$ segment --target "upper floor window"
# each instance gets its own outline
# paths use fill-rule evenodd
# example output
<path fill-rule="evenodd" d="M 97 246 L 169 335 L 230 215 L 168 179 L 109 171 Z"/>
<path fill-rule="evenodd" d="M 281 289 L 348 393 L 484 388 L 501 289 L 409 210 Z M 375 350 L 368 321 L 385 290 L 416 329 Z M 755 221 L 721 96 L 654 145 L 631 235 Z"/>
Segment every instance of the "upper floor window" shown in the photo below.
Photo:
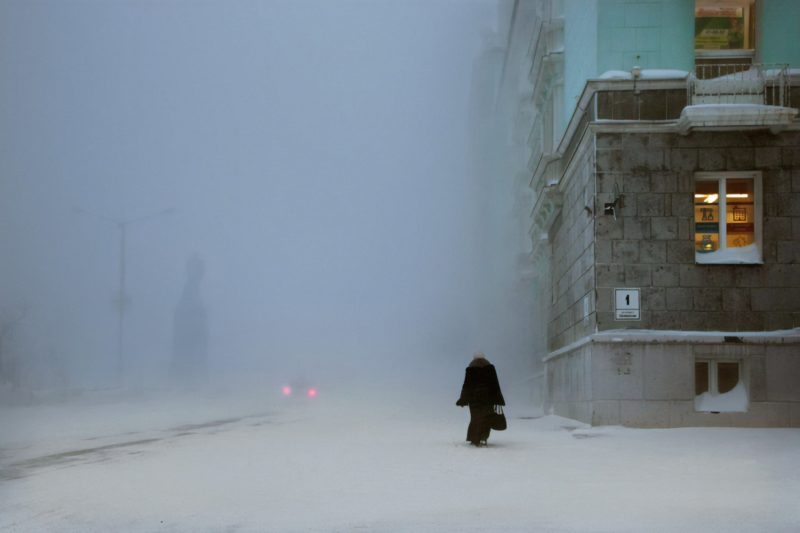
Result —
<path fill-rule="evenodd" d="M 695 228 L 695 258 L 697 263 L 710 264 L 760 264 L 762 260 L 761 229 L 762 210 L 761 203 L 761 172 L 703 172 L 695 174 L 694 210 Z"/>
<path fill-rule="evenodd" d="M 754 48 L 755 41 L 754 20 L 755 9 L 753 0 L 730 0 L 724 1 L 696 0 L 695 9 L 695 49 L 699 51 L 707 51 L 750 50 Z"/>

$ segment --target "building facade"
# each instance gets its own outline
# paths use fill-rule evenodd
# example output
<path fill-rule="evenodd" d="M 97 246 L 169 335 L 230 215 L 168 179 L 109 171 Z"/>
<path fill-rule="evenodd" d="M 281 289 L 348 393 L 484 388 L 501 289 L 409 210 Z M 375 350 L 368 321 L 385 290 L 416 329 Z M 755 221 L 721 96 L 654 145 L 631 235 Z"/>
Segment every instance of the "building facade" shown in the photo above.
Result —
<path fill-rule="evenodd" d="M 497 112 L 503 119 L 496 138 L 505 148 L 504 178 L 516 186 L 529 242 L 520 277 L 530 281 L 537 307 L 538 344 L 532 346 L 533 357 L 543 360 L 546 406 L 550 412 L 591 423 L 652 427 L 708 425 L 800 426 L 800 69 L 800 46 L 796 42 L 800 3 L 778 0 L 597 0 L 520 0 L 503 5 L 498 32 L 507 44 L 499 82 Z"/>

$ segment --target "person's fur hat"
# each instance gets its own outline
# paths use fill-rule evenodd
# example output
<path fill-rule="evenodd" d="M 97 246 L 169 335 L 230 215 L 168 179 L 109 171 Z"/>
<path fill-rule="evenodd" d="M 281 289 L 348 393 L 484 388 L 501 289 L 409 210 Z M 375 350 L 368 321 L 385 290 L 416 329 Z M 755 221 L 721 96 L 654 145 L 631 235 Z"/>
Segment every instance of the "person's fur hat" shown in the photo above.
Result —
<path fill-rule="evenodd" d="M 478 351 L 473 356 L 473 358 L 468 367 L 483 367 L 487 366 L 491 364 L 486 357 L 482 352 Z"/>

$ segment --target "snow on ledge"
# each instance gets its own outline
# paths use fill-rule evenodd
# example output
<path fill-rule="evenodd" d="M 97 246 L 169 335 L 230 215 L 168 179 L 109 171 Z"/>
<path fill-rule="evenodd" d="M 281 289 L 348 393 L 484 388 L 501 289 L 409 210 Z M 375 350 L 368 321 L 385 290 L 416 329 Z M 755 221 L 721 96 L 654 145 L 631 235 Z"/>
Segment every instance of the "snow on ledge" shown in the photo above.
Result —
<path fill-rule="evenodd" d="M 689 75 L 688 71 L 671 69 L 642 69 L 640 77 L 637 79 L 644 80 L 686 79 Z M 627 80 L 633 80 L 633 76 L 630 71 L 616 70 L 609 70 L 600 75 L 597 79 L 606 80 L 612 80 L 616 79 Z"/>
<path fill-rule="evenodd" d="M 768 331 L 701 331 L 634 329 L 626 329 L 606 330 L 592 334 L 548 354 L 542 358 L 543 363 L 560 357 L 590 343 L 614 343 L 618 342 L 635 343 L 687 343 L 710 344 L 736 344 L 740 342 L 744 344 L 800 344 L 800 327 L 792 329 Z"/>
<path fill-rule="evenodd" d="M 731 248 L 704 253 L 705 252 L 695 252 L 695 259 L 697 264 L 762 264 L 762 259 L 761 252 L 756 244 L 752 244 L 747 246 L 736 248 Z"/>
<path fill-rule="evenodd" d="M 632 80 L 633 78 L 631 72 L 627 71 L 617 70 L 609 70 L 600 75 L 598 79 L 621 79 Z"/>
<path fill-rule="evenodd" d="M 790 124 L 798 113 L 798 109 L 770 105 L 749 103 L 706 103 L 687 106 L 683 109 L 677 125 L 680 132 L 687 133 L 691 128 L 706 127 L 766 127 L 771 128 L 784 127 Z"/>
<path fill-rule="evenodd" d="M 745 80 L 762 79 L 773 80 L 779 78 L 782 74 L 794 79 L 800 75 L 800 69 L 796 68 L 782 69 L 776 68 L 766 69 L 762 70 L 756 67 L 752 67 L 747 70 L 741 71 L 719 76 L 712 78 L 708 78 L 708 80 Z"/>
<path fill-rule="evenodd" d="M 739 331 L 694 331 L 672 330 L 627 329 L 607 330 L 591 335 L 593 341 L 598 342 L 646 341 L 655 342 L 683 342 L 689 340 L 694 341 L 698 339 L 703 339 L 707 342 L 725 342 L 725 337 L 733 337 L 740 338 L 744 342 L 757 342 L 761 339 L 765 342 L 775 342 L 782 341 L 790 343 L 800 343 L 800 328 L 795 328 L 784 330 L 743 332 Z"/>

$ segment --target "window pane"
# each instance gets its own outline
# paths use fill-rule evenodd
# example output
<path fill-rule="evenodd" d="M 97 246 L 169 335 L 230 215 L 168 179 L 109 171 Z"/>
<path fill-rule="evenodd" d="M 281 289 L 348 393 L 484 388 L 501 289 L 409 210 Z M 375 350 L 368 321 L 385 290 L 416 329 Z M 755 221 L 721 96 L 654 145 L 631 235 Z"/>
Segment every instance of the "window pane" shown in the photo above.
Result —
<path fill-rule="evenodd" d="M 754 198 L 754 179 L 729 179 L 726 183 L 726 214 L 727 244 L 728 248 L 744 247 L 755 243 Z"/>
<path fill-rule="evenodd" d="M 728 392 L 734 388 L 739 382 L 739 362 L 718 362 L 717 365 L 718 391 L 720 394 Z"/>
<path fill-rule="evenodd" d="M 746 47 L 746 26 L 745 22 L 746 8 L 735 6 L 698 6 L 695 10 L 695 49 L 706 50 L 742 49 Z"/>
<path fill-rule="evenodd" d="M 708 370 L 709 362 L 696 361 L 695 364 L 695 395 L 699 395 L 708 391 L 709 387 L 708 385 L 709 379 L 708 381 L 709 374 Z"/>
<path fill-rule="evenodd" d="M 713 252 L 719 248 L 719 184 L 717 180 L 711 181 L 697 181 L 695 185 L 694 205 L 695 227 L 695 248 L 697 252 L 702 253 Z"/>

